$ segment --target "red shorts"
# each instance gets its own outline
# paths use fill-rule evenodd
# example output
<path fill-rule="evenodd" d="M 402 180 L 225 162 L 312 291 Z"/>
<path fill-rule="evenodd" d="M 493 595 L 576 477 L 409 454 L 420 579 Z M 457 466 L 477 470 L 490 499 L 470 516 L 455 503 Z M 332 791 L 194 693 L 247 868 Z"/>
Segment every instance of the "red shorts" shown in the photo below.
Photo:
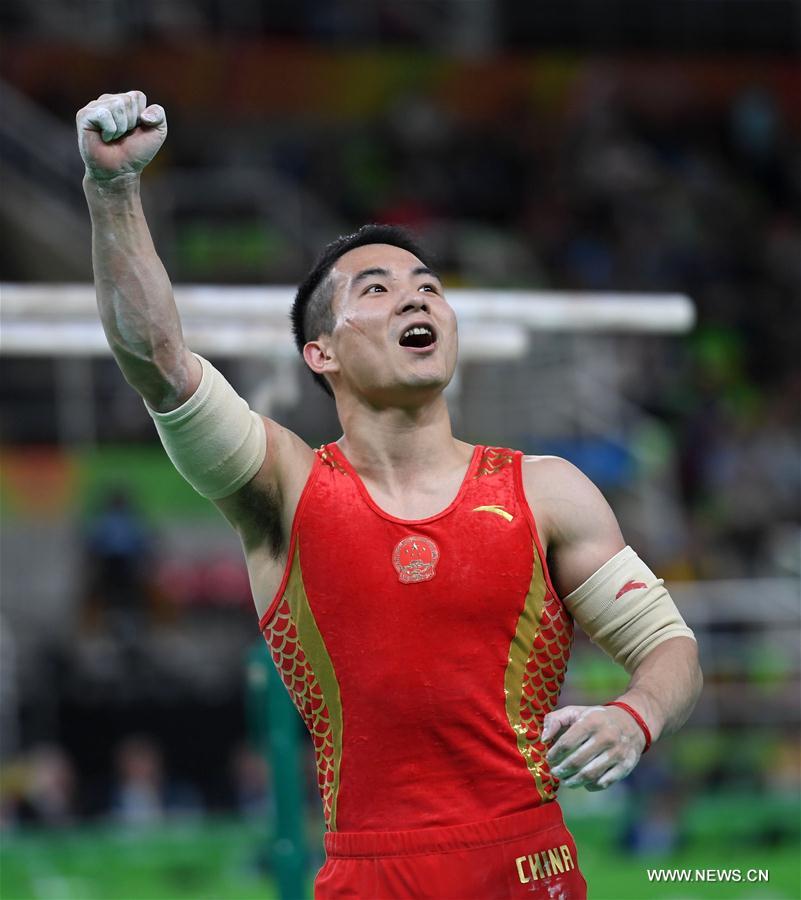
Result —
<path fill-rule="evenodd" d="M 555 801 L 526 812 L 487 821 L 455 826 L 395 832 L 330 832 L 325 835 L 326 862 L 315 879 L 315 900 L 402 898 L 450 900 L 488 900 L 492 898 L 541 898 L 549 900 L 585 900 L 587 892 L 585 880 L 579 871 L 575 843 L 564 823 L 561 810 Z"/>

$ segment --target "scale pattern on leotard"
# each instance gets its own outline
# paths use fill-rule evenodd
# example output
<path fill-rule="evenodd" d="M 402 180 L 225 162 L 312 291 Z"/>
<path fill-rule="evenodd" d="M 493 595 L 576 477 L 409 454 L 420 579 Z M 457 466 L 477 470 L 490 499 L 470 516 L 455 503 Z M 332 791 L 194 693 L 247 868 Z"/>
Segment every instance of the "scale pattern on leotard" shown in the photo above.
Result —
<path fill-rule="evenodd" d="M 551 772 L 545 758 L 546 748 L 541 738 L 544 716 L 555 708 L 565 675 L 573 637 L 573 623 L 566 613 L 562 604 L 549 593 L 544 606 L 542 621 L 525 666 L 521 702 L 521 721 L 525 728 L 525 740 L 530 753 L 526 761 L 538 766 L 542 788 L 543 800 L 552 799 L 558 787 L 558 780 Z"/>
<path fill-rule="evenodd" d="M 308 604 L 300 571 L 299 559 L 296 554 L 285 593 L 264 633 L 276 667 L 311 735 L 315 750 L 318 785 L 322 799 L 326 823 L 329 830 L 336 830 L 336 809 L 341 755 L 342 715 L 338 686 L 330 660 Z"/>
<path fill-rule="evenodd" d="M 545 757 L 547 749 L 541 738 L 544 716 L 555 708 L 565 675 L 573 637 L 573 621 L 562 604 L 547 587 L 538 553 L 535 546 L 532 580 L 510 649 L 505 682 L 507 717 L 517 737 L 518 748 L 534 780 L 541 800 L 545 802 L 554 798 L 559 780 L 551 773 Z"/>

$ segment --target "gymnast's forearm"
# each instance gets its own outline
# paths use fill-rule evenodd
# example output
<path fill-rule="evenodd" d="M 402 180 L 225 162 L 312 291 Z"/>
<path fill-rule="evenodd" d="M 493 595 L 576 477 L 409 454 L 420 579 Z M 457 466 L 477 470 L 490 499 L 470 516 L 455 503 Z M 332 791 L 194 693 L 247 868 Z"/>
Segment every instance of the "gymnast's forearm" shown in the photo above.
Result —
<path fill-rule="evenodd" d="M 642 714 L 652 733 L 653 739 L 675 732 L 683 725 L 693 711 L 702 690 L 703 679 L 698 660 L 697 644 L 693 639 L 679 636 L 664 641 L 647 654 L 634 671 L 627 691 L 617 699 L 628 703 Z"/>
<path fill-rule="evenodd" d="M 126 379 L 143 397 L 152 408 L 163 412 L 175 407 L 191 392 L 196 361 L 186 348 L 169 278 L 156 252 L 142 208 L 138 173 L 121 175 L 113 179 L 97 180 L 87 173 L 84 185 L 92 223 L 92 256 L 97 299 L 101 320 L 111 349 Z"/>

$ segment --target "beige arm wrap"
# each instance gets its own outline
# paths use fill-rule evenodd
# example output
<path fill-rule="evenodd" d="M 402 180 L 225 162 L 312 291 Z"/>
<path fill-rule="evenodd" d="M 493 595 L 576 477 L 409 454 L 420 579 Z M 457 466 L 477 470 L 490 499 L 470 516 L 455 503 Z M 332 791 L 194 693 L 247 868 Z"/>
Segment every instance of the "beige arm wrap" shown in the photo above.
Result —
<path fill-rule="evenodd" d="M 678 636 L 694 638 L 692 630 L 687 626 L 664 585 L 640 559 L 631 547 L 627 546 L 608 561 L 562 601 L 589 638 L 631 674 L 645 655 L 665 640 Z"/>
<path fill-rule="evenodd" d="M 266 434 L 263 421 L 236 392 L 218 370 L 205 359 L 195 354 L 201 363 L 203 372 L 201 381 L 195 393 L 176 409 L 165 413 L 156 412 L 145 405 L 155 424 L 165 450 L 181 475 L 204 497 L 215 500 L 231 495 L 253 478 L 261 466 L 266 455 Z"/>

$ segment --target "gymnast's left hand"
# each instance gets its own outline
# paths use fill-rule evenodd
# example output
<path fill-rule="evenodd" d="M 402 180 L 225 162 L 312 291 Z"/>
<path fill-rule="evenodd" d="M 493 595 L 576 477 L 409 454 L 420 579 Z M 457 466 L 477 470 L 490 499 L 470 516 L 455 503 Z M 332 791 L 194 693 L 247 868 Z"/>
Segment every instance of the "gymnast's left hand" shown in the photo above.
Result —
<path fill-rule="evenodd" d="M 545 715 L 542 737 L 544 743 L 552 742 L 546 758 L 552 772 L 564 786 L 572 788 L 585 787 L 591 791 L 604 790 L 629 774 L 639 761 L 645 746 L 645 737 L 639 726 L 627 712 L 612 706 L 567 706 Z"/>

